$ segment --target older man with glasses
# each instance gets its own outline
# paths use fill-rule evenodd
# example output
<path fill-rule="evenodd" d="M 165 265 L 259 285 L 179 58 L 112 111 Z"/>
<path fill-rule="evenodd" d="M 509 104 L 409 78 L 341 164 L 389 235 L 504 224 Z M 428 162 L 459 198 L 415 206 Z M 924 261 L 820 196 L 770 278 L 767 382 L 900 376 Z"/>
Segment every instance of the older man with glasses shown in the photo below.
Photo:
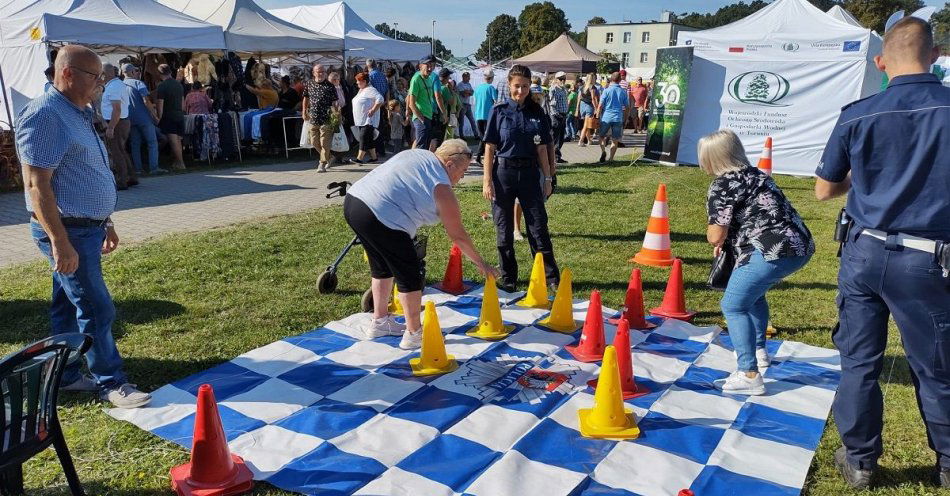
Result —
<path fill-rule="evenodd" d="M 53 267 L 51 318 L 52 334 L 83 332 L 94 338 L 92 347 L 85 356 L 91 377 L 82 374 L 78 363 L 68 366 L 62 378 L 64 390 L 98 392 L 101 399 L 121 408 L 135 408 L 147 405 L 152 397 L 128 382 L 112 332 L 116 311 L 102 274 L 101 257 L 115 250 L 119 241 L 110 217 L 116 206 L 117 194 L 105 147 L 93 127 L 93 111 L 90 105 L 101 79 L 102 65 L 97 55 L 87 48 L 68 44 L 60 50 L 56 59 L 54 87 L 28 104 L 19 114 L 15 127 L 18 154 L 23 170 L 26 207 L 32 215 L 31 228 L 34 241 Z"/>

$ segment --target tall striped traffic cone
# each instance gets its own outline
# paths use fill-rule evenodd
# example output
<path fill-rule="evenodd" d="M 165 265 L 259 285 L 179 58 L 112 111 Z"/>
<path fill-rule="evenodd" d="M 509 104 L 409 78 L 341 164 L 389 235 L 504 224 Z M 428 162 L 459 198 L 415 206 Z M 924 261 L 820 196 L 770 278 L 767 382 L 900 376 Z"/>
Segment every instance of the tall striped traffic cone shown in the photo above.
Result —
<path fill-rule="evenodd" d="M 667 198 L 666 185 L 661 183 L 658 187 L 653 207 L 641 249 L 630 261 L 644 265 L 663 267 L 672 265 L 674 258 L 671 251 L 668 203 Z"/>
<path fill-rule="evenodd" d="M 772 154 L 773 142 L 772 137 L 767 137 L 763 150 L 758 163 L 758 168 L 770 176 L 772 173 Z"/>

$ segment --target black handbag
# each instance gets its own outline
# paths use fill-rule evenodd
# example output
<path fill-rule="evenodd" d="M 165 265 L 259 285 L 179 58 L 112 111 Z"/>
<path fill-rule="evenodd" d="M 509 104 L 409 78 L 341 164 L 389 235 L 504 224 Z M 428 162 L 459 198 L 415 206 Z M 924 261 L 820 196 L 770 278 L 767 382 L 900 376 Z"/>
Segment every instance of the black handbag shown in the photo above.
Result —
<path fill-rule="evenodd" d="M 729 280 L 736 264 L 736 259 L 734 251 L 728 243 L 724 243 L 718 255 L 714 258 L 708 279 L 707 284 L 710 289 L 722 291 L 726 289 Z"/>

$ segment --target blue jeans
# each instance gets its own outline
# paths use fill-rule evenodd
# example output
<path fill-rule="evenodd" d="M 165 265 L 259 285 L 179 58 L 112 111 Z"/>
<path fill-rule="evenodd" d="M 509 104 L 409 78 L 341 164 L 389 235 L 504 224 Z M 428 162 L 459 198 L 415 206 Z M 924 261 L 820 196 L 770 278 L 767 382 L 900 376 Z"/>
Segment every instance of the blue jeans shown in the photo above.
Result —
<path fill-rule="evenodd" d="M 576 133 L 575 126 L 575 117 L 572 113 L 567 115 L 566 122 L 566 127 L 565 134 L 566 132 L 565 140 L 571 140 L 575 137 Z"/>
<path fill-rule="evenodd" d="M 427 149 L 432 138 L 432 120 L 424 117 L 421 119 L 412 118 L 412 124 L 415 136 L 414 148 Z"/>
<path fill-rule="evenodd" d="M 93 337 L 92 346 L 85 356 L 90 373 L 100 387 L 110 387 L 127 383 L 123 369 L 123 363 L 112 335 L 112 327 L 116 314 L 113 301 L 103 278 L 101 267 L 101 250 L 106 232 L 104 227 L 66 227 L 68 238 L 79 257 L 79 268 L 72 274 L 53 273 L 50 315 L 52 334 L 82 332 Z M 42 253 L 53 263 L 51 241 L 40 225 L 33 221 L 31 228 L 33 238 Z M 80 362 L 76 361 L 65 370 L 62 380 L 62 384 L 70 384 L 80 378 Z"/>
<path fill-rule="evenodd" d="M 731 340 L 738 356 L 738 371 L 758 371 L 755 354 L 756 348 L 765 348 L 766 330 L 769 320 L 769 309 L 765 294 L 773 286 L 805 265 L 811 256 L 795 257 L 783 257 L 773 261 L 766 261 L 761 252 L 755 250 L 748 263 L 734 270 L 729 280 L 720 305 L 727 324 Z"/>
<path fill-rule="evenodd" d="M 141 158 L 141 146 L 144 139 L 147 146 L 148 158 L 148 168 L 147 172 L 153 172 L 157 170 L 158 166 L 158 144 L 155 126 L 151 122 L 147 122 L 140 124 L 132 124 L 129 143 L 130 143 L 132 161 L 138 173 L 143 173 L 143 166 Z"/>

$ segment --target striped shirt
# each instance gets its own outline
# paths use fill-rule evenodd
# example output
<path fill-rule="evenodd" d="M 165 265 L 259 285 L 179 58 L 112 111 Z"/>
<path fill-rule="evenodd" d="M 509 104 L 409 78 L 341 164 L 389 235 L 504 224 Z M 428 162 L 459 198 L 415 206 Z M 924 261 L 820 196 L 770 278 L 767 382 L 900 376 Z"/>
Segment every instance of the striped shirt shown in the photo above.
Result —
<path fill-rule="evenodd" d="M 563 87 L 555 85 L 553 85 L 549 93 L 552 104 L 552 107 L 555 113 L 562 114 L 566 114 L 568 111 L 568 101 L 567 94 Z"/>
<path fill-rule="evenodd" d="M 21 164 L 53 170 L 51 184 L 61 216 L 87 218 L 102 220 L 110 216 L 115 209 L 117 198 L 115 182 L 110 168 L 106 149 L 93 126 L 93 111 L 90 107 L 80 108 L 70 101 L 57 89 L 53 88 L 26 105 L 17 117 L 16 132 L 17 150 Z M 24 190 L 27 211 L 33 212 L 29 191 Z"/>

